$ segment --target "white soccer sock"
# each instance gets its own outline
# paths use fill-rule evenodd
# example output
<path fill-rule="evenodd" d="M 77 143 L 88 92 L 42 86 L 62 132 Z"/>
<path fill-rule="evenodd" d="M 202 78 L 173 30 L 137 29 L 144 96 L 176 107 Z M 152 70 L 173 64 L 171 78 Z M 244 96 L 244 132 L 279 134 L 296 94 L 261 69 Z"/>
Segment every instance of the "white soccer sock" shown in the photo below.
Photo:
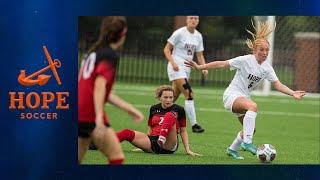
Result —
<path fill-rule="evenodd" d="M 241 137 L 240 132 L 239 132 L 233 142 L 230 146 L 229 148 L 235 151 L 237 151 L 238 147 L 239 147 L 243 140 Z"/>
<path fill-rule="evenodd" d="M 190 121 L 191 125 L 192 126 L 196 124 L 197 123 L 196 118 L 196 114 L 194 105 L 194 101 L 192 100 L 185 100 L 185 110 L 188 117 Z"/>
<path fill-rule="evenodd" d="M 252 143 L 253 136 L 255 125 L 255 121 L 257 114 L 256 112 L 252 111 L 247 111 L 243 119 L 243 142 L 248 144 Z"/>
<path fill-rule="evenodd" d="M 161 135 L 160 135 L 158 139 L 158 141 L 161 141 L 164 145 L 166 141 L 166 137 L 165 137 Z"/>

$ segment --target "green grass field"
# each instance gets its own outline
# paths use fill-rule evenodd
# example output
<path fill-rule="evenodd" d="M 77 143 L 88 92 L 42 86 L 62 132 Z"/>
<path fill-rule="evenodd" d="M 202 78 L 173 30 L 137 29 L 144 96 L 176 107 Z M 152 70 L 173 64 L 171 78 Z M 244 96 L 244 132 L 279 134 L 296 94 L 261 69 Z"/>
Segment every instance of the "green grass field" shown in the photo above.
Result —
<path fill-rule="evenodd" d="M 253 99 L 258 103 L 259 112 L 256 121 L 256 125 L 257 131 L 254 137 L 254 143 L 257 145 L 268 143 L 274 145 L 277 151 L 277 158 L 270 164 L 320 164 L 320 127 L 319 120 L 320 108 L 319 97 L 315 98 L 305 97 L 302 101 L 297 101 L 290 97 L 286 96 L 278 96 L 260 97 L 254 96 Z M 235 160 L 229 157 L 225 153 L 226 149 L 234 139 L 241 126 L 237 119 L 230 113 L 223 109 L 222 100 L 223 89 L 205 88 L 194 88 L 196 96 L 195 100 L 198 122 L 205 128 L 205 132 L 201 134 L 196 134 L 191 132 L 191 128 L 187 121 L 188 132 L 191 150 L 204 155 L 201 157 L 193 157 L 185 154 L 183 145 L 180 138 L 178 151 L 172 155 L 159 155 L 151 153 L 137 152 L 133 152 L 134 147 L 125 141 L 121 144 L 126 157 L 125 164 L 260 164 L 256 157 L 247 152 L 239 151 L 245 158 L 245 160 Z M 149 106 L 159 102 L 153 98 L 155 86 L 116 84 L 114 88 L 117 95 L 130 102 L 143 112 L 146 118 L 148 117 Z M 117 131 L 126 128 L 137 130 L 143 132 L 147 132 L 147 119 L 136 125 L 126 113 L 108 104 L 105 109 L 108 113 L 112 127 Z M 97 151 L 88 151 L 83 164 L 104 164 L 107 162 L 106 158 Z M 181 96 L 176 104 L 184 105 L 184 101 Z"/>

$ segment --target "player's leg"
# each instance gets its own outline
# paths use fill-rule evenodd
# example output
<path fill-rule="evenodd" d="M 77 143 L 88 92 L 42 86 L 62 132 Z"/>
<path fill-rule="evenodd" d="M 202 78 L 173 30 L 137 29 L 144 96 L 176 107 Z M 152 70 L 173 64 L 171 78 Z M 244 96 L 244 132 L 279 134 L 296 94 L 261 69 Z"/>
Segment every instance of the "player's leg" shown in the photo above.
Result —
<path fill-rule="evenodd" d="M 82 161 L 86 152 L 91 141 L 91 138 L 84 138 L 78 137 L 78 164 L 81 164 Z"/>
<path fill-rule="evenodd" d="M 245 116 L 246 115 L 242 115 L 238 117 L 238 119 L 241 124 L 242 126 L 243 124 L 243 120 Z M 243 130 L 241 130 L 240 133 L 241 138 L 243 139 Z M 256 128 L 254 128 L 254 130 L 253 134 L 257 133 L 256 132 Z"/>
<path fill-rule="evenodd" d="M 173 80 L 172 83 L 172 87 L 174 91 L 174 98 L 173 102 L 175 102 L 178 98 L 180 96 L 181 92 L 179 88 L 179 83 L 178 85 L 177 81 Z"/>
<path fill-rule="evenodd" d="M 113 129 L 109 127 L 104 127 L 106 128 L 95 128 L 92 134 L 92 138 L 94 142 L 97 146 L 100 151 L 108 158 L 109 162 L 109 164 L 122 164 L 122 163 L 124 159 L 124 155 L 119 142 L 115 133 Z"/>
<path fill-rule="evenodd" d="M 204 132 L 204 130 L 201 126 L 197 124 L 195 106 L 194 107 L 193 93 L 190 84 L 189 84 L 187 79 L 176 79 L 174 81 L 179 89 L 183 94 L 185 99 L 185 110 L 188 117 L 190 121 L 190 123 L 192 127 L 192 131 L 198 133 Z"/>
<path fill-rule="evenodd" d="M 257 104 L 251 100 L 245 97 L 239 97 L 237 98 L 236 98 L 232 106 L 232 110 L 234 113 L 238 113 L 245 114 L 242 121 L 243 123 L 243 147 L 247 150 L 253 154 L 257 154 L 256 153 L 257 148 L 252 144 L 253 135 L 255 130 L 255 120 L 257 115 L 258 107 L 257 109 Z"/>
<path fill-rule="evenodd" d="M 243 142 L 243 130 L 242 130 L 238 133 L 240 133 L 241 141 L 241 145 L 240 145 L 242 150 L 246 151 L 245 144 Z M 243 115 L 239 117 L 238 118 L 239 122 L 243 125 L 243 123 L 244 115 Z M 256 128 L 254 128 L 253 136 L 256 132 Z"/>
<path fill-rule="evenodd" d="M 119 142 L 121 142 L 125 140 L 129 142 L 136 147 L 143 150 L 143 151 L 148 152 L 152 152 L 151 145 L 149 137 L 145 134 L 141 132 L 128 129 L 124 129 L 122 130 L 117 132 L 116 134 L 118 138 Z"/>
<path fill-rule="evenodd" d="M 238 132 L 237 135 L 232 143 L 227 149 L 227 153 L 228 155 L 233 157 L 235 159 L 240 159 L 240 160 L 244 159 L 238 152 L 238 147 L 242 145 L 243 141 L 243 132 L 242 130 Z M 242 116 L 238 117 L 238 119 L 240 122 L 242 124 L 244 116 L 243 114 Z"/>
<path fill-rule="evenodd" d="M 164 117 L 161 127 L 161 128 L 159 136 L 158 143 L 161 147 L 170 146 L 171 143 L 172 145 L 173 136 L 172 138 L 172 133 L 175 132 L 176 132 L 175 127 L 176 127 L 175 124 L 177 120 L 177 116 L 176 112 L 167 112 Z M 169 141 L 168 143 L 166 142 Z"/>
<path fill-rule="evenodd" d="M 234 101 L 232 105 L 232 112 L 237 113 L 244 114 L 248 112 L 246 111 L 258 112 L 258 108 L 256 103 L 253 101 L 245 97 L 237 97 Z"/>
<path fill-rule="evenodd" d="M 238 132 L 236 137 L 232 143 L 229 147 L 229 149 L 236 151 L 237 151 L 239 146 L 240 146 L 243 141 L 242 134 L 242 130 Z"/>
<path fill-rule="evenodd" d="M 175 148 L 177 148 L 177 139 L 176 124 L 174 124 L 169 132 L 168 137 L 167 135 L 166 141 L 163 145 L 163 149 L 169 150 L 171 151 L 175 151 Z"/>

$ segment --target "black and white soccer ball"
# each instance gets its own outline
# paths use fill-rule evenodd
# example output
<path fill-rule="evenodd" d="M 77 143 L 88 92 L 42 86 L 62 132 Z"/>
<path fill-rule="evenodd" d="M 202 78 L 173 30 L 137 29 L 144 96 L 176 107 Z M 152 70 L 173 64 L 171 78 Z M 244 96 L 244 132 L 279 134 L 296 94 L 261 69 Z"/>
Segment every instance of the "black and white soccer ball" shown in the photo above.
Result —
<path fill-rule="evenodd" d="M 268 163 L 272 162 L 275 158 L 276 156 L 276 152 L 277 154 L 275 147 L 270 144 L 264 144 L 260 146 L 259 147 L 257 150 L 257 157 L 259 161 L 264 163 Z"/>

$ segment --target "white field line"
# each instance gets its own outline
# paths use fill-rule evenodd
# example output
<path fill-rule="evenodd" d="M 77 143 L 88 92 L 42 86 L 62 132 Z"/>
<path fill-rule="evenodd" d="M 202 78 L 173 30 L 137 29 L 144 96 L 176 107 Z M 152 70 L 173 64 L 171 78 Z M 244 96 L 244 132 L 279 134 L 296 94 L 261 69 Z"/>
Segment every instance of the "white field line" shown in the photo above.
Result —
<path fill-rule="evenodd" d="M 319 114 L 303 113 L 298 113 L 286 112 L 264 111 L 260 111 L 258 112 L 259 114 L 268 115 L 286 116 L 302 117 L 313 118 L 318 118 L 320 117 Z M 197 108 L 197 111 L 210 112 L 221 112 L 230 113 L 230 112 L 224 109 L 212 108 Z M 141 108 L 146 108 L 146 109 L 150 108 L 150 105 L 140 104 L 132 104 L 136 107 Z M 108 104 L 108 106 L 112 106 L 110 105 Z"/>
<path fill-rule="evenodd" d="M 142 86 L 136 85 L 130 85 L 116 84 L 114 87 L 115 90 L 119 90 L 138 91 L 147 91 L 154 92 L 154 90 L 159 86 L 148 86 L 140 85 Z M 224 91 L 225 90 L 216 90 L 212 88 L 213 89 L 204 89 L 194 88 L 194 90 L 196 93 L 197 94 L 204 94 L 213 95 L 211 94 L 222 95 Z M 305 97 L 311 98 L 315 98 L 318 102 L 320 98 L 320 94 L 318 93 L 307 93 Z M 280 98 L 282 98 L 288 96 L 284 94 L 276 91 L 272 91 L 271 90 L 270 95 L 276 96 Z M 262 94 L 257 91 L 253 91 L 252 94 L 254 95 L 258 95 L 258 97 L 269 97 L 267 96 L 263 96 L 259 94 Z"/>
<path fill-rule="evenodd" d="M 292 98 L 293 97 L 289 97 L 286 99 L 274 99 L 266 97 L 256 97 L 256 95 L 253 99 L 258 102 L 274 103 L 289 104 L 293 104 L 310 105 L 314 105 L 319 106 L 320 104 L 319 100 L 303 100 L 297 101 Z M 153 91 L 131 90 L 133 89 L 128 90 L 120 89 L 115 89 L 115 94 L 133 95 L 140 96 L 148 96 L 153 97 L 154 92 Z M 204 98 L 209 99 L 218 100 L 222 102 L 222 94 L 213 93 L 209 94 L 205 94 L 197 93 L 195 96 L 195 97 L 200 96 L 207 96 Z"/>

